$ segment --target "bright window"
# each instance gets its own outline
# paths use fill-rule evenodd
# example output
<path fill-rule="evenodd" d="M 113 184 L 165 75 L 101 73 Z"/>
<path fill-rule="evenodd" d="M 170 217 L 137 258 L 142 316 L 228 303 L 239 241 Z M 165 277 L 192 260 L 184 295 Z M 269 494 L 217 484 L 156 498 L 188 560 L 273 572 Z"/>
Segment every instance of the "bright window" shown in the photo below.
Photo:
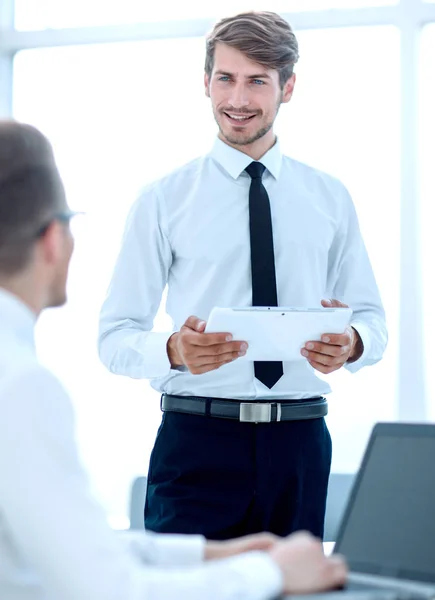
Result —
<path fill-rule="evenodd" d="M 208 2 L 169 0 L 162 2 L 147 2 L 140 0 L 84 0 L 16 0 L 15 18 L 16 28 L 23 30 L 120 24 L 129 24 L 137 22 L 150 22 L 169 19 L 173 20 L 197 18 L 220 17 L 246 10 L 265 10 L 265 2 L 260 0 L 222 0 L 218 3 Z M 305 11 L 346 8 L 350 9 L 398 4 L 396 0 L 318 0 L 267 0 L 267 10 L 286 13 Z"/>
<path fill-rule="evenodd" d="M 214 132 L 213 120 L 209 113 L 202 85 L 203 39 L 178 40 L 25 51 L 16 56 L 14 71 L 14 112 L 16 117 L 39 126 L 53 142 L 72 208 L 86 211 L 86 216 L 77 223 L 76 248 L 70 271 L 68 306 L 45 315 L 41 321 L 38 341 L 40 356 L 58 375 L 71 393 L 77 413 L 78 437 L 84 460 L 89 469 L 96 491 L 112 516 L 126 515 L 130 483 L 136 475 L 147 471 L 149 455 L 160 418 L 159 397 L 146 383 L 113 376 L 100 364 L 96 351 L 98 316 L 115 261 L 126 215 L 141 186 L 171 170 L 207 149 Z M 162 311 L 155 323 L 157 328 L 167 329 L 167 319 Z"/>
<path fill-rule="evenodd" d="M 435 173 L 434 169 L 435 141 L 435 116 L 434 112 L 435 100 L 435 90 L 432 77 L 435 61 L 435 24 L 430 24 L 424 28 L 421 38 L 420 67 L 420 92 L 419 96 L 420 142 L 418 157 L 420 169 L 420 187 L 422 203 L 421 220 L 421 238 L 423 289 L 423 304 L 425 343 L 425 350 L 424 355 L 427 361 L 426 378 L 428 388 L 427 393 L 429 412 L 428 417 L 431 421 L 435 419 L 435 373 L 432 367 L 434 355 L 433 336 L 435 329 L 435 313 L 433 305 L 433 299 L 435 291 L 435 282 L 433 258 L 435 254 L 434 226 L 435 218 Z"/>
<path fill-rule="evenodd" d="M 214 140 L 215 126 L 202 86 L 204 40 L 190 39 L 23 51 L 16 56 L 14 71 L 14 116 L 37 125 L 52 139 L 72 207 L 88 213 L 78 228 L 76 250 L 71 269 L 68 306 L 45 315 L 39 327 L 38 345 L 42 360 L 59 375 L 71 394 L 77 413 L 78 437 L 81 451 L 97 492 L 112 517 L 121 518 L 127 514 L 131 479 L 147 470 L 149 455 L 160 418 L 158 395 L 145 383 L 110 375 L 99 362 L 96 349 L 98 315 L 119 246 L 125 216 L 141 185 L 158 177 L 207 150 Z M 370 428 L 375 420 L 395 417 L 395 394 L 398 305 L 399 227 L 399 121 L 398 117 L 399 61 L 398 32 L 393 28 L 378 28 L 307 31 L 299 34 L 302 58 L 298 68 L 297 88 L 291 106 L 284 106 L 277 126 L 285 152 L 343 179 L 353 195 L 389 316 L 391 339 L 388 355 L 381 364 L 350 377 L 345 372 L 331 379 L 336 392 L 331 397 L 329 422 L 334 440 L 334 469 L 343 470 L 356 468 Z M 162 310 L 156 320 L 156 328 L 165 329 L 167 320 Z M 385 223 L 389 223 L 389 244 L 385 244 Z"/>
<path fill-rule="evenodd" d="M 334 391 L 330 397 L 328 422 L 334 442 L 333 465 L 334 470 L 354 470 L 357 465 L 372 426 L 376 421 L 396 418 L 396 394 L 399 305 L 400 194 L 399 33 L 394 27 L 354 28 L 302 32 L 298 34 L 301 58 L 297 71 L 297 82 L 292 107 L 282 108 L 278 129 L 285 148 L 294 156 L 341 179 L 349 189 L 356 205 L 364 238 L 370 255 L 386 311 L 390 340 L 384 360 L 353 375 L 341 371 L 328 377 Z M 388 229 L 388 241 L 386 245 L 386 225 Z"/>

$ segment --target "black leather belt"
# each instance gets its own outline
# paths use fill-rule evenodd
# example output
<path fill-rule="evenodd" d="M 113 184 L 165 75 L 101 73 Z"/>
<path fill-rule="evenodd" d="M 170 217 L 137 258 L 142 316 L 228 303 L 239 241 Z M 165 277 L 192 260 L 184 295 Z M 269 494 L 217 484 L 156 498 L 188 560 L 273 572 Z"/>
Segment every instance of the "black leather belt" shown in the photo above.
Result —
<path fill-rule="evenodd" d="M 328 411 L 327 400 L 323 397 L 319 397 L 300 400 L 289 400 L 270 402 L 261 401 L 249 402 L 238 400 L 228 400 L 217 398 L 182 396 L 163 394 L 161 398 L 161 409 L 165 412 L 174 412 L 238 420 L 242 422 L 257 423 L 265 423 L 292 420 L 304 420 L 324 417 Z"/>

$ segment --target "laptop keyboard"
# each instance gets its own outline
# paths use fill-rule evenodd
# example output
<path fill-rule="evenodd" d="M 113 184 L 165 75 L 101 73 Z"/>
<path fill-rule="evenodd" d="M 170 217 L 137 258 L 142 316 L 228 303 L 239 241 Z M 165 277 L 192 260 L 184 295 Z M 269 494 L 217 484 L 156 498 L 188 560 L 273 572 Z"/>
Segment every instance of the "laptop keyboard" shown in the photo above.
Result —
<path fill-rule="evenodd" d="M 408 600 L 411 598 L 421 598 L 425 597 L 422 595 L 403 590 L 393 587 L 382 586 L 378 586 L 374 584 L 365 583 L 361 582 L 355 582 L 351 581 L 340 589 L 346 592 L 359 591 L 367 591 L 376 590 L 377 592 L 382 591 L 386 593 L 394 593 L 397 599 L 399 600 L 402 598 Z"/>
<path fill-rule="evenodd" d="M 345 585 L 342 589 L 350 591 L 354 591 L 375 590 L 384 589 L 387 591 L 391 591 L 391 588 L 380 588 L 380 586 L 377 586 L 372 584 L 357 582 L 349 582 L 349 583 Z"/>

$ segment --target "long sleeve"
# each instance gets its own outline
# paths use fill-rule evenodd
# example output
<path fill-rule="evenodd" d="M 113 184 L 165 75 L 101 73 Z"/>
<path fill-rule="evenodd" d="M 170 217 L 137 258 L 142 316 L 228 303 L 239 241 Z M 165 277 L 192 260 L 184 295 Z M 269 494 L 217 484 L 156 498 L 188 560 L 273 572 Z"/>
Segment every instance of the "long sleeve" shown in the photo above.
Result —
<path fill-rule="evenodd" d="M 362 340 L 364 348 L 362 356 L 355 362 L 346 364 L 346 368 L 351 372 L 355 372 L 364 366 L 373 365 L 382 358 L 388 340 L 384 311 L 376 282 L 367 251 L 360 230 L 357 216 L 354 205 L 347 191 L 342 187 L 343 198 L 341 224 L 331 249 L 328 276 L 328 288 L 331 297 L 338 299 L 349 305 L 353 310 L 351 325 L 357 330 Z"/>
<path fill-rule="evenodd" d="M 170 538 L 159 540 L 159 536 L 143 533 L 143 541 L 134 544 L 121 542 L 118 535 L 109 528 L 104 513 L 91 496 L 87 479 L 78 459 L 73 433 L 73 417 L 68 397 L 56 379 L 43 369 L 34 367 L 13 380 L 0 393 L 0 513 L 13 545 L 13 554 L 21 554 L 40 580 L 47 598 L 61 598 L 65 600 L 81 600 L 93 598 L 100 600 L 181 600 L 258 600 L 270 598 L 279 593 L 281 582 L 279 570 L 263 552 L 253 553 L 213 563 L 197 564 L 201 553 L 201 542 L 197 537 L 192 540 Z M 164 555 L 170 544 L 177 545 L 176 555 L 181 557 L 184 545 L 193 566 L 188 567 L 183 559 L 181 568 L 170 567 L 175 558 L 175 554 Z"/>
<path fill-rule="evenodd" d="M 167 236 L 164 202 L 160 202 L 155 191 L 147 189 L 135 203 L 128 217 L 119 254 L 105 301 L 101 309 L 99 328 L 99 351 L 100 359 L 111 372 L 135 378 L 152 378 L 168 375 L 171 368 L 167 355 L 167 341 L 172 333 L 152 332 L 153 324 L 167 280 L 168 272 L 172 262 L 172 255 Z"/>
<path fill-rule="evenodd" d="M 157 534 L 152 532 L 136 531 L 121 532 L 120 539 L 129 550 L 144 562 L 151 565 L 166 566 L 193 566 L 201 563 L 204 559 L 205 545 L 205 539 L 201 535 Z"/>

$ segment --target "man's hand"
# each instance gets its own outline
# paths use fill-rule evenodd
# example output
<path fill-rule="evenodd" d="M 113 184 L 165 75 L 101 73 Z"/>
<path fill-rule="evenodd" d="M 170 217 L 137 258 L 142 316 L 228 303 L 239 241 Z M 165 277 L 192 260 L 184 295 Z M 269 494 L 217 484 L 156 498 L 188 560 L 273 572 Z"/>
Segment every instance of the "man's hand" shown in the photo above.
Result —
<path fill-rule="evenodd" d="M 230 333 L 204 333 L 206 323 L 195 316 L 191 316 L 186 321 L 179 332 L 173 334 L 170 338 L 167 345 L 168 356 L 172 367 L 186 366 L 192 374 L 201 374 L 218 369 L 223 365 L 229 363 L 246 354 L 248 343 L 240 341 L 233 341 Z"/>
<path fill-rule="evenodd" d="M 324 555 L 322 543 L 310 534 L 303 532 L 298 532 L 281 541 L 277 542 L 269 551 L 269 555 L 281 570 L 283 577 L 283 592 L 287 594 L 297 594 L 321 592 L 343 586 L 347 577 L 347 567 L 343 558 L 337 555 L 330 557 Z"/>
<path fill-rule="evenodd" d="M 207 542 L 205 552 L 205 560 L 212 560 L 224 558 L 251 551 L 256 551 L 260 550 L 267 551 L 281 538 L 269 533 L 261 533 L 246 536 L 227 541 L 223 541 Z"/>
<path fill-rule="evenodd" d="M 309 341 L 301 351 L 301 353 L 315 369 L 325 374 L 328 374 L 341 368 L 347 362 L 354 362 L 362 355 L 363 349 L 363 343 L 357 331 L 349 326 L 343 334 L 323 334 L 321 342 L 315 341 Z M 327 307 L 340 307 L 347 308 L 349 306 L 337 300 L 322 300 L 322 306 Z"/>

